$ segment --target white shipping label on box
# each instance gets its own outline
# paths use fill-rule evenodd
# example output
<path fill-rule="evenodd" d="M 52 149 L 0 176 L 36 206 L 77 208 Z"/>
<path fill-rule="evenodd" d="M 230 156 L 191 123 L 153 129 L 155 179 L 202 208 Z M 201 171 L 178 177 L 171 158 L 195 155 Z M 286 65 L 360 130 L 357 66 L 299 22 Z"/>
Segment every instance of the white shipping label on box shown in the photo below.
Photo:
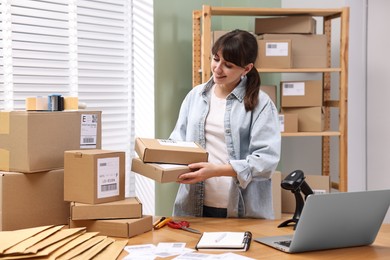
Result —
<path fill-rule="evenodd" d="M 164 139 L 158 139 L 159 144 L 162 145 L 170 146 L 183 147 L 188 147 L 197 148 L 197 145 L 193 142 L 189 142 L 179 141 Z"/>
<path fill-rule="evenodd" d="M 97 191 L 97 198 L 105 198 L 119 195 L 119 176 L 120 166 L 119 157 L 113 157 L 111 158 L 101 158 L 97 160 L 97 186 L 98 184 Z"/>
<path fill-rule="evenodd" d="M 280 132 L 284 132 L 284 123 L 285 119 L 284 121 L 284 115 L 279 115 L 280 130 Z"/>
<path fill-rule="evenodd" d="M 290 82 L 288 83 L 283 83 L 282 87 L 284 88 L 282 90 L 283 96 L 304 96 L 305 94 L 305 83 L 303 82 Z"/>
<path fill-rule="evenodd" d="M 81 117 L 81 129 L 80 148 L 96 148 L 97 140 L 98 117 L 98 115 L 94 114 L 93 114 L 82 114 Z"/>
<path fill-rule="evenodd" d="M 286 42 L 267 42 L 266 45 L 266 51 L 265 55 L 268 56 L 288 56 L 288 50 L 289 52 L 288 43 Z"/>

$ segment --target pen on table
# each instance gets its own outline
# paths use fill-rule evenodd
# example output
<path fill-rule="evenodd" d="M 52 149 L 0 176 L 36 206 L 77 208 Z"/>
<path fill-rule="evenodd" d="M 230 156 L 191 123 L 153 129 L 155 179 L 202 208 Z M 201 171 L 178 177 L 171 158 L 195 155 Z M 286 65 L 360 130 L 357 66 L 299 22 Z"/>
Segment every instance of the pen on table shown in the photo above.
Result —
<path fill-rule="evenodd" d="M 153 228 L 154 228 L 161 222 L 167 218 L 165 217 L 161 217 L 161 218 L 153 223 Z"/>
<path fill-rule="evenodd" d="M 166 218 L 155 226 L 154 228 L 157 229 L 161 228 L 166 225 L 166 224 L 172 220 L 172 219 L 168 217 L 169 218 Z"/>
<path fill-rule="evenodd" d="M 226 233 L 222 233 L 220 236 L 215 239 L 215 243 L 217 243 L 221 241 L 226 235 Z"/>

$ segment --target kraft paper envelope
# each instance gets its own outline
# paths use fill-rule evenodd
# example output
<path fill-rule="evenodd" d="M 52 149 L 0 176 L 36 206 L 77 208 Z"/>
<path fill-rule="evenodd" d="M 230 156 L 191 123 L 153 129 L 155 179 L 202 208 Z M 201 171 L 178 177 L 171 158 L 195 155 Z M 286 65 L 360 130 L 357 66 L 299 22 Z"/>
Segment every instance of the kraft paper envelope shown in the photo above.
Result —
<path fill-rule="evenodd" d="M 98 254 L 98 253 L 102 251 L 116 240 L 113 239 L 111 238 L 107 238 L 97 244 L 86 251 L 71 259 L 74 260 L 87 260 L 91 259 Z"/>
<path fill-rule="evenodd" d="M 60 260 L 71 259 L 76 256 L 80 254 L 86 250 L 92 247 L 103 240 L 107 238 L 107 236 L 96 236 L 75 247 L 71 249 L 64 254 L 57 258 L 58 259 Z"/>
<path fill-rule="evenodd" d="M 51 227 L 35 235 L 30 237 L 23 241 L 15 245 L 4 251 L 4 255 L 17 254 L 22 254 L 30 247 L 41 241 L 64 227 L 63 225 L 61 226 L 57 226 Z"/>
<path fill-rule="evenodd" d="M 49 259 L 56 259 L 60 256 L 64 254 L 73 248 L 96 236 L 99 233 L 97 232 L 88 232 L 79 236 L 73 240 L 66 244 L 62 247 L 55 251 L 51 254 Z"/>
<path fill-rule="evenodd" d="M 129 240 L 118 240 L 116 241 L 115 241 L 111 244 L 103 251 L 94 257 L 94 260 L 98 260 L 115 259 L 119 256 L 125 246 L 127 245 L 128 241 Z"/>
<path fill-rule="evenodd" d="M 64 239 L 77 233 L 82 232 L 86 229 L 82 227 L 80 228 L 62 229 L 55 233 L 51 236 L 46 239 L 41 241 L 27 249 L 24 253 L 31 253 L 35 254 L 40 250 L 59 241 Z"/>
<path fill-rule="evenodd" d="M 6 231 L 0 232 L 0 254 L 4 253 L 5 250 L 19 243 L 24 240 L 41 232 L 53 226 L 54 225 L 50 225 L 48 226 L 44 226 L 31 228 L 12 231 Z"/>

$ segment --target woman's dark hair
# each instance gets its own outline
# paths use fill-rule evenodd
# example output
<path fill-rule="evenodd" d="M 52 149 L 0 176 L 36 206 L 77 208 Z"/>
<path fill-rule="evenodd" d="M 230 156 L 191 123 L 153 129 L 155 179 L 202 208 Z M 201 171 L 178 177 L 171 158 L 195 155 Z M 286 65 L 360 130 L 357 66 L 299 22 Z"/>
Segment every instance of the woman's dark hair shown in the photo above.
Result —
<path fill-rule="evenodd" d="M 244 67 L 250 63 L 256 64 L 255 63 L 258 53 L 258 47 L 257 40 L 254 35 L 246 31 L 237 29 L 222 35 L 215 43 L 212 48 L 212 55 L 216 55 L 218 51 L 221 51 L 222 55 L 225 60 L 234 64 L 241 67 Z M 257 105 L 259 101 L 258 96 L 261 82 L 259 74 L 254 65 L 253 68 L 247 74 L 247 79 L 248 83 L 246 89 L 246 93 L 244 99 L 244 103 L 246 111 L 252 111 Z"/>

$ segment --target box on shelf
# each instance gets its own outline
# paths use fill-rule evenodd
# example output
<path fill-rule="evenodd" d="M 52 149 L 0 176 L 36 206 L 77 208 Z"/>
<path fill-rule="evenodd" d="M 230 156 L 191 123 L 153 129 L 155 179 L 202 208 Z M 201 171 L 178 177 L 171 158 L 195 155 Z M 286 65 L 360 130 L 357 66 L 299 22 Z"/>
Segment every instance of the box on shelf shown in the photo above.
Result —
<path fill-rule="evenodd" d="M 298 108 L 282 108 L 282 113 L 285 114 L 298 114 L 298 131 L 301 132 L 319 132 L 324 131 L 324 115 L 323 108 L 321 107 L 302 107 Z"/>
<path fill-rule="evenodd" d="M 275 105 L 277 105 L 277 89 L 276 85 L 261 85 L 260 88 L 263 91 L 269 96 Z"/>
<path fill-rule="evenodd" d="M 41 172 L 34 174 L 28 174 L 13 172 L 0 172 L 0 230 L 7 231 L 49 225 L 62 225 L 67 224 L 69 217 L 69 202 L 64 202 L 63 187 L 64 169 L 58 169 L 56 170 Z"/>
<path fill-rule="evenodd" d="M 279 171 L 275 171 L 272 176 L 271 178 L 272 182 L 272 198 L 274 213 L 274 218 L 277 219 L 281 219 L 282 215 L 281 206 L 281 172 Z"/>
<path fill-rule="evenodd" d="M 125 152 L 117 151 L 95 149 L 91 150 L 75 150 L 65 151 L 64 156 L 64 200 L 90 204 L 95 204 L 123 200 L 125 191 Z"/>
<path fill-rule="evenodd" d="M 142 218 L 142 204 L 137 197 L 130 197 L 123 200 L 98 204 L 87 204 L 75 202 L 71 202 L 70 209 L 70 218 L 73 220 L 101 219 L 117 219 L 124 218 L 122 219 L 135 218 Z"/>
<path fill-rule="evenodd" d="M 288 33 L 311 34 L 316 34 L 316 21 L 313 17 L 304 15 L 306 16 L 284 16 L 280 17 L 260 18 L 255 18 L 255 30 L 254 30 L 256 34 L 263 34 L 268 33 L 272 34 L 277 33 L 284 33 L 284 34 Z"/>
<path fill-rule="evenodd" d="M 152 216 L 145 215 L 140 218 L 132 219 L 120 219 L 98 220 L 69 220 L 69 227 L 72 228 L 82 227 L 86 227 L 87 232 L 97 232 L 101 235 L 116 237 L 130 238 L 152 230 L 153 225 L 153 221 Z"/>
<path fill-rule="evenodd" d="M 227 33 L 229 32 L 227 31 L 215 30 L 217 31 L 212 31 L 211 34 L 211 45 L 212 47 L 214 43 L 222 36 Z"/>
<path fill-rule="evenodd" d="M 281 93 L 281 108 L 288 107 L 306 107 L 323 106 L 323 89 L 321 80 L 308 80 L 306 81 L 283 81 L 280 83 Z"/>
<path fill-rule="evenodd" d="M 326 193 L 330 193 L 331 187 L 330 177 L 329 176 L 317 175 L 305 175 L 305 180 L 306 182 L 313 191 L 316 194 Z M 295 196 L 292 192 L 288 190 L 282 189 L 282 212 L 285 213 L 291 213 L 291 214 L 295 213 L 296 204 L 295 197 Z M 282 174 L 282 179 L 284 179 L 287 175 L 288 174 Z"/>
<path fill-rule="evenodd" d="M 168 140 L 162 139 L 140 138 L 136 138 L 135 143 L 135 150 L 142 161 L 148 163 L 161 163 L 184 164 L 189 164 L 197 162 L 208 162 L 208 152 L 195 142 L 191 142 Z"/>
<path fill-rule="evenodd" d="M 281 132 L 289 133 L 298 132 L 298 114 L 294 114 L 292 113 L 290 114 L 279 114 L 279 116 L 280 128 Z"/>
<path fill-rule="evenodd" d="M 292 57 L 292 43 L 290 39 L 287 38 L 283 39 L 279 39 L 275 40 L 271 39 L 262 39 L 258 40 L 258 49 L 259 49 L 257 58 L 255 64 L 255 68 L 279 68 L 284 69 L 291 68 L 293 64 Z"/>
<path fill-rule="evenodd" d="M 189 167 L 185 165 L 169 164 L 145 163 L 141 159 L 137 158 L 132 158 L 132 165 L 131 170 L 134 172 L 146 177 L 154 180 L 161 183 L 176 182 L 178 178 L 181 174 L 190 172 L 191 171 Z"/>
<path fill-rule="evenodd" d="M 80 149 L 86 149 L 101 148 L 101 111 L 71 111 L 49 112 L 17 111 L 0 111 L 0 170 L 30 173 L 63 168 L 64 164 L 63 156 L 65 150 Z"/>
<path fill-rule="evenodd" d="M 291 39 L 292 64 L 291 68 L 324 68 L 328 67 L 327 60 L 327 40 L 326 35 L 292 34 L 264 34 L 260 36 L 264 40 L 275 40 L 273 41 Z"/>

